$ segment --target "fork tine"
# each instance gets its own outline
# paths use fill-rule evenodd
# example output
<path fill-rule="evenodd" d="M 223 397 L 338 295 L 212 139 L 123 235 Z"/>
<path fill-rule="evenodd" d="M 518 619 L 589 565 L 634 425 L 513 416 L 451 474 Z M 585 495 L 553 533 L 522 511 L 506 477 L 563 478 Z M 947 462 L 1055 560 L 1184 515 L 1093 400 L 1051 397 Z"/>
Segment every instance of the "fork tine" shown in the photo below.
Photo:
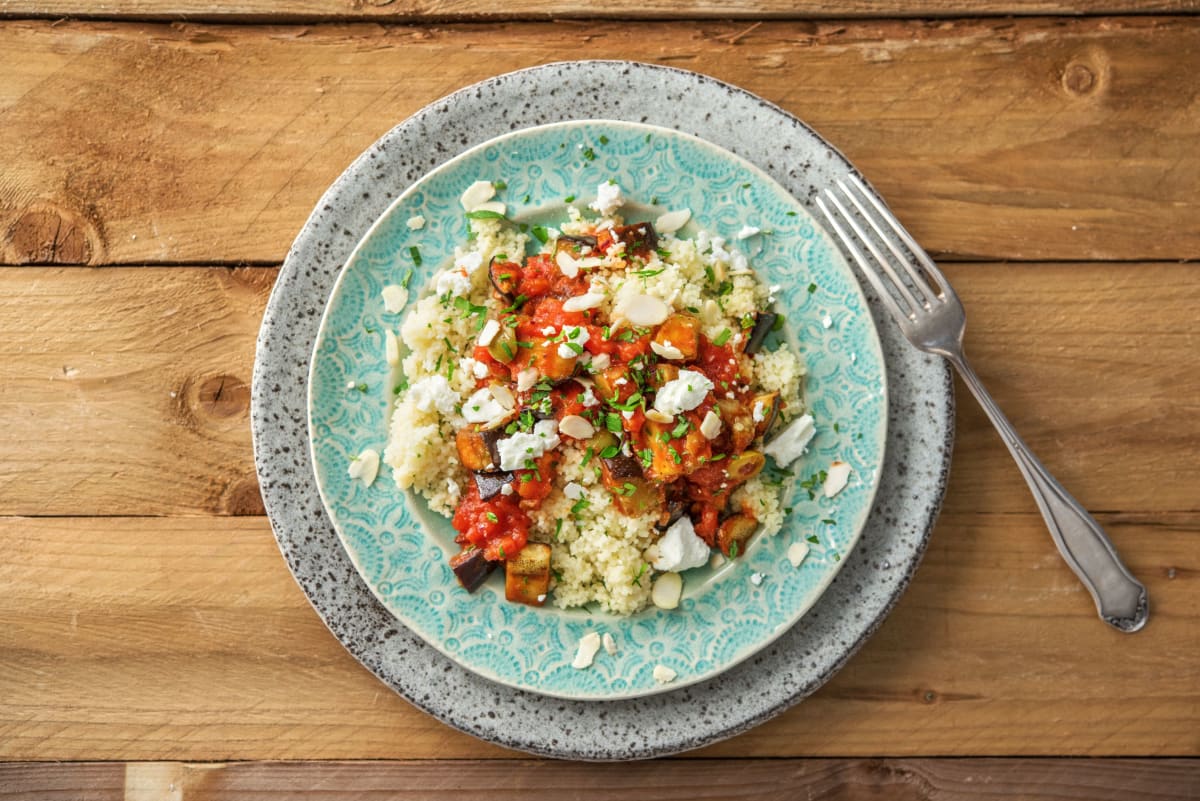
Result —
<path fill-rule="evenodd" d="M 920 305 L 927 310 L 938 298 L 938 294 L 921 273 L 920 269 L 914 266 L 908 254 L 904 253 L 881 227 L 878 217 L 882 217 L 884 221 L 895 235 L 901 227 L 892 215 L 875 206 L 878 215 L 871 214 L 845 182 L 839 179 L 836 183 L 853 206 L 866 221 L 902 267 L 906 275 L 924 299 Z M 922 253 L 919 248 L 913 254 L 920 260 Z"/>
<path fill-rule="evenodd" d="M 870 236 L 864 231 L 855 218 L 847 209 L 832 190 L 826 189 L 825 194 L 838 210 L 843 218 L 875 258 L 876 264 L 873 268 L 876 272 L 880 269 L 886 272 L 892 283 L 895 290 L 901 294 L 908 306 L 909 310 L 904 316 L 911 318 L 921 309 L 925 307 L 924 303 L 920 302 L 896 272 L 888 259 L 884 256 Z"/>
<path fill-rule="evenodd" d="M 823 199 L 819 196 L 814 200 L 842 243 L 851 254 L 882 300 L 894 318 L 903 323 L 910 319 L 910 315 L 902 309 L 892 293 L 888 289 L 875 266 L 863 251 L 858 247 L 853 238 L 844 230 L 835 217 L 826 206 Z"/>
<path fill-rule="evenodd" d="M 953 290 L 936 264 L 901 224 L 892 212 L 877 199 L 873 193 L 869 191 L 857 175 L 851 174 L 850 180 L 859 193 L 874 209 L 880 218 L 886 222 L 893 233 L 900 238 L 925 271 L 934 278 L 943 296 L 948 298 L 955 297 Z M 875 229 L 888 243 L 892 251 L 902 263 L 909 264 L 908 259 L 901 255 L 887 237 L 882 234 L 878 227 L 873 225 Z M 869 220 L 874 218 L 867 214 L 856 201 L 856 206 Z M 936 296 L 931 292 L 927 295 L 932 299 Z M 847 188 L 842 185 L 843 191 Z"/>

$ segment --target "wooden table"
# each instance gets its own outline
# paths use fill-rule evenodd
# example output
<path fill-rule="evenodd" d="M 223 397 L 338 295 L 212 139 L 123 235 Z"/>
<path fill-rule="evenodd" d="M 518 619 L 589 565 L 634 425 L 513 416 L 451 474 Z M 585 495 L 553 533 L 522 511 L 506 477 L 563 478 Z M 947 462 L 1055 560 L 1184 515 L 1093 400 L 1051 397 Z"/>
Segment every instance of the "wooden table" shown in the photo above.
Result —
<path fill-rule="evenodd" d="M 475 0 L 193 0 L 0 0 L 0 376 L 0 799 L 435 798 L 585 798 L 599 785 L 611 797 L 879 798 L 1200 799 L 1200 279 L 1200 166 L 1200 7 L 1195 0 L 754 0 L 680 8 L 669 0 L 511 0 L 501 8 Z M 345 652 L 305 601 L 276 548 L 257 490 L 248 425 L 248 385 L 261 312 L 287 247 L 325 187 L 371 142 L 426 102 L 495 73 L 571 57 L 632 58 L 698 70 L 745 87 L 807 120 L 867 173 L 950 276 L 969 309 L 968 346 L 984 379 L 1042 459 L 1096 514 L 1152 597 L 1152 621 L 1141 634 L 1121 636 L 1100 623 L 1084 590 L 1058 557 L 1016 469 L 977 406 L 961 391 L 953 475 L 931 546 L 915 581 L 881 632 L 818 694 L 765 726 L 685 757 L 623 767 L 534 761 L 455 732 L 397 698 Z"/>

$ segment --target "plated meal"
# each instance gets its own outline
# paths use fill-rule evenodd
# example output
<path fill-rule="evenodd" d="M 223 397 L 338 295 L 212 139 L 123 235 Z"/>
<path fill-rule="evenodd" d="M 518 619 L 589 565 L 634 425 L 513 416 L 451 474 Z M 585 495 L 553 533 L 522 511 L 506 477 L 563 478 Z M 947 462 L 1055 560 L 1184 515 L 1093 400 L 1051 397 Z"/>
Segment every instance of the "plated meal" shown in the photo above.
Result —
<path fill-rule="evenodd" d="M 591 121 L 528 129 L 493 140 L 433 171 L 397 200 L 361 242 L 339 277 L 317 340 L 310 382 L 310 424 L 318 487 L 346 551 L 377 597 L 405 625 L 469 669 L 505 684 L 568 698 L 625 698 L 694 683 L 736 664 L 783 633 L 820 595 L 861 530 L 876 486 L 883 445 L 885 397 L 878 341 L 856 284 L 794 199 L 750 165 L 693 137 L 644 125 Z"/>
<path fill-rule="evenodd" d="M 385 459 L 399 488 L 419 490 L 433 510 L 451 518 L 461 550 L 449 559 L 460 583 L 470 592 L 502 565 L 508 601 L 575 607 L 594 603 L 603 611 L 629 615 L 648 605 L 675 609 L 682 591 L 680 572 L 744 554 L 752 536 L 778 532 L 785 515 L 781 498 L 783 470 L 800 457 L 816 429 L 802 402 L 803 364 L 775 335 L 785 319 L 773 310 L 772 287 L 758 279 L 739 246 L 766 234 L 748 225 L 733 244 L 702 229 L 692 238 L 679 233 L 692 214 L 684 207 L 636 223 L 620 215 L 628 200 L 616 180 L 600 183 L 590 204 L 572 203 L 559 227 L 514 224 L 493 182 L 475 181 L 461 199 L 467 229 L 453 261 L 437 272 L 427 293 L 406 313 L 397 342 L 389 332 L 387 357 L 402 370 Z M 848 472 L 834 465 L 834 480 L 845 483 Z"/>

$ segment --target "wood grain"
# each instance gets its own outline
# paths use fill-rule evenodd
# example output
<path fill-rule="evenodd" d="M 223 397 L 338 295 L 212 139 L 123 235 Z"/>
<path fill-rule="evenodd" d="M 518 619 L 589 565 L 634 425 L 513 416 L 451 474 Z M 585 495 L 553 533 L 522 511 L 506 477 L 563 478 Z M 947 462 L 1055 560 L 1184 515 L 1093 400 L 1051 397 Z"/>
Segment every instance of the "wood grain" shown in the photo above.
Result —
<path fill-rule="evenodd" d="M 466 758 L 514 755 L 456 732 L 411 707 L 355 662 L 320 622 L 289 575 L 264 518 L 0 519 L 6 553 L 0 572 L 0 759 L 194 759 Z M 1133 571 L 1146 583 L 1154 606 L 1150 625 L 1136 636 L 1122 636 L 1100 623 L 1084 590 L 1061 562 L 1035 514 L 985 514 L 955 485 L 920 572 L 890 619 L 843 671 L 816 695 L 763 727 L 697 753 L 703 756 L 1115 755 L 1200 756 L 1200 643 L 1193 630 L 1200 611 L 1200 513 L 1099 515 Z"/>
<path fill-rule="evenodd" d="M 0 262 L 101 263 L 278 262 L 322 192 L 355 156 L 398 121 L 450 92 L 499 72 L 574 57 L 636 59 L 698 70 L 742 86 L 804 118 L 864 169 L 927 248 L 959 259 L 1200 259 L 1196 188 L 1200 180 L 1200 28 L 1189 18 L 1129 18 L 850 22 L 657 22 L 599 25 L 574 22 L 404 27 L 379 25 L 241 26 L 12 22 L 0 28 L 0 140 L 7 164 L 0 185 Z"/>
<path fill-rule="evenodd" d="M 99 5 L 81 0 L 0 0 L 0 17 L 140 19 L 265 22 L 293 21 L 368 20 L 381 22 L 540 19 L 758 19 L 987 16 L 1070 14 L 1195 13 L 1198 7 L 1194 0 L 985 0 L 976 3 L 963 0 L 850 0 L 763 0 L 727 2 L 705 0 L 684 5 L 663 0 L 616 0 L 598 6 L 577 0 L 510 0 L 502 5 L 474 0 L 238 0 L 216 4 L 190 0 L 120 0 Z"/>
<path fill-rule="evenodd" d="M 0 450 L 0 515 L 83 515 L 262 514 L 248 428 L 249 385 L 257 330 L 275 269 L 151 268 L 25 268 L 0 269 L 0 420 L 8 445 Z M 979 372 L 1031 446 L 1080 500 L 1093 509 L 1156 512 L 1197 510 L 1194 485 L 1177 477 L 1200 473 L 1200 334 L 1194 324 L 1200 303 L 1200 270 L 1194 265 L 1149 263 L 1134 265 L 1021 264 L 956 264 L 946 269 L 969 311 L 968 348 Z M 1033 502 L 990 423 L 962 390 L 954 472 L 984 512 L 1032 512 Z"/>
<path fill-rule="evenodd" d="M 990 797 L 1020 798 L 1024 801 L 1187 801 L 1200 795 L 1200 763 L 1194 760 L 1079 759 L 892 759 L 846 760 L 813 759 L 753 760 L 716 759 L 645 762 L 621 766 L 537 761 L 458 761 L 270 763 L 194 764 L 184 763 L 120 763 L 15 764 L 0 766 L 0 799 L 35 801 L 139 801 L 169 797 L 178 801 L 272 801 L 283 796 L 306 801 L 431 799 L 483 795 L 498 801 L 529 798 L 531 792 L 566 801 L 592 799 L 602 790 L 605 799 L 686 798 L 756 799 L 835 798 L 844 801 L 876 799 L 959 801 L 978 798 L 983 787 Z"/>

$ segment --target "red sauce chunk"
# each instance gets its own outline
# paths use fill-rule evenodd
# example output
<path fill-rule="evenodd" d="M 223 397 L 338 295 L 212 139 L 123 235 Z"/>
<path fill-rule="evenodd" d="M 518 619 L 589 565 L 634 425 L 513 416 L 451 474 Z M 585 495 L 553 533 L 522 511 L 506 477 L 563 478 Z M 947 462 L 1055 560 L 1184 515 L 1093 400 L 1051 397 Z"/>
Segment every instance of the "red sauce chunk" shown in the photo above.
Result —
<path fill-rule="evenodd" d="M 452 519 L 452 526 L 460 533 L 454 540 L 464 548 L 475 547 L 483 549 L 485 558 L 491 561 L 502 561 L 513 557 L 526 545 L 531 524 L 529 517 L 519 506 L 517 493 L 508 496 L 498 495 L 487 501 L 481 500 L 476 484 L 472 481 L 466 496 L 461 502 Z"/>

